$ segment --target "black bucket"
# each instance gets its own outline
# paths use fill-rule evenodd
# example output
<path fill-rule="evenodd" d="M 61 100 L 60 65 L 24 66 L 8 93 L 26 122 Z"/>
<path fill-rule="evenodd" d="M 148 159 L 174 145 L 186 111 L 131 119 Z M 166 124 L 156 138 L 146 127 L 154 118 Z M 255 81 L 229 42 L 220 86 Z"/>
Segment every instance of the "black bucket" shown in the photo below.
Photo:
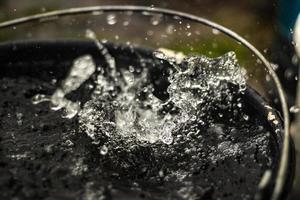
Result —
<path fill-rule="evenodd" d="M 58 143 L 64 136 L 63 132 L 68 130 L 69 126 L 76 126 L 76 120 L 61 120 L 58 114 L 48 115 L 48 119 L 41 118 L 40 120 L 34 119 L 30 122 L 30 117 L 35 118 L 28 113 L 28 120 L 25 116 L 20 127 L 16 127 L 13 121 L 17 121 L 21 116 L 11 116 L 7 117 L 7 113 L 18 111 L 32 113 L 31 98 L 38 93 L 50 94 L 67 75 L 73 62 L 77 57 L 88 54 L 92 56 L 98 67 L 107 65 L 93 42 L 79 41 L 33 41 L 26 42 L 1 43 L 0 48 L 0 80 L 6 79 L 7 86 L 1 88 L 0 93 L 5 94 L 5 98 L 1 97 L 0 112 L 2 123 L 0 121 L 0 165 L 1 197 L 7 200 L 16 196 L 22 199 L 44 198 L 57 199 L 77 199 L 79 194 L 83 199 L 82 188 L 87 192 L 87 179 L 92 180 L 91 176 L 95 176 L 95 172 L 76 177 L 65 175 L 70 173 L 60 166 L 72 161 L 76 154 L 70 156 L 67 152 L 49 149 L 62 147 Z M 220 191 L 216 188 L 207 187 L 207 191 L 201 191 L 198 199 L 214 199 L 214 193 L 222 194 L 224 199 L 238 199 L 235 195 L 250 188 L 257 193 L 243 198 L 248 199 L 271 199 L 279 167 L 283 141 L 283 123 L 279 113 L 267 105 L 266 101 L 249 86 L 242 97 L 246 105 L 247 113 L 251 116 L 255 116 L 271 134 L 270 149 L 274 163 L 270 169 L 272 174 L 264 176 L 265 181 L 261 181 L 260 186 L 253 185 L 257 178 L 246 175 L 247 171 L 240 171 L 236 174 L 242 174 L 245 179 L 233 186 L 229 185 L 227 191 Z M 163 63 L 153 56 L 153 50 L 129 47 L 125 45 L 115 45 L 108 42 L 105 46 L 116 61 L 117 68 L 131 65 L 139 67 L 141 57 L 145 62 L 145 67 L 150 69 L 157 65 L 162 65 L 161 70 L 150 72 L 154 80 L 160 79 L 153 94 L 164 99 L 163 92 L 167 86 L 167 78 L 162 75 L 168 63 Z M 89 138 L 83 135 L 76 135 L 75 139 L 75 153 L 85 155 L 89 159 L 85 164 L 90 171 L 98 169 L 96 165 L 101 163 L 101 159 L 94 157 L 95 149 L 89 146 L 90 142 Z M 100 189 L 106 199 L 152 199 L 147 194 L 127 188 L 123 185 L 123 190 L 115 195 L 108 186 Z M 291 143 L 288 157 L 289 161 L 286 173 L 286 179 L 280 199 L 286 199 L 293 182 L 295 162 L 293 145 Z M 221 167 L 213 170 L 220 170 L 219 177 L 214 178 L 225 183 L 229 176 L 229 171 L 239 167 L 229 160 L 223 172 Z M 93 89 L 79 88 L 79 93 L 70 97 L 85 103 L 88 99 Z M 20 156 L 7 158 L 6 154 L 15 151 L 25 151 L 33 148 L 33 155 L 25 155 L 25 159 Z M 39 80 L 44 85 L 40 87 L 30 86 L 31 80 Z M 274 114 L 277 124 L 267 121 L 269 112 Z M 40 107 L 34 111 L 42 116 L 45 110 Z M 251 166 L 257 165 L 246 160 L 241 163 Z M 50 135 L 57 135 L 54 141 L 47 141 L 54 138 Z M 92 77 L 86 82 L 93 84 Z M 211 171 L 213 177 L 218 173 Z M 54 78 L 57 82 L 50 84 Z M 32 138 L 29 141 L 22 137 Z M 73 185 L 76 189 L 68 188 Z M 78 146 L 85 146 L 81 150 Z M 233 180 L 240 177 L 236 175 Z M 108 184 L 100 181 L 102 185 Z M 260 174 L 260 178 L 265 174 Z M 77 189 L 80 193 L 76 193 Z"/>

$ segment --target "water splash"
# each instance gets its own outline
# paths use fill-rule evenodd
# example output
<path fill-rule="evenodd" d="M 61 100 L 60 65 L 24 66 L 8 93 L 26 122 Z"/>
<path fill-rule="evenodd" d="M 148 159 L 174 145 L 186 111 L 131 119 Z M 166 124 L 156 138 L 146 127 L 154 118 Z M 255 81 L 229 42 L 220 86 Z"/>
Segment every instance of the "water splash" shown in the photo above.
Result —
<path fill-rule="evenodd" d="M 95 32 L 90 29 L 87 29 L 86 32 L 86 37 L 94 41 L 99 50 L 101 55 L 105 57 L 104 58 L 109 67 L 112 78 L 116 76 L 116 66 L 114 57 L 112 56 L 111 55 L 107 49 L 97 38 Z"/>
<path fill-rule="evenodd" d="M 172 133 L 178 130 L 187 123 L 193 123 L 197 122 L 203 125 L 210 122 L 206 117 L 216 106 L 224 110 L 228 107 L 235 107 L 237 110 L 241 108 L 241 103 L 233 97 L 238 93 L 243 93 L 246 88 L 245 70 L 238 65 L 235 53 L 230 52 L 220 57 L 214 59 L 203 56 L 194 56 L 190 57 L 164 49 L 159 49 L 152 54 L 156 59 L 167 62 L 170 66 L 168 79 L 169 85 L 166 91 L 169 97 L 167 100 L 163 100 L 153 94 L 155 87 L 149 78 L 150 74 L 149 69 L 144 67 L 137 73 L 135 67 L 130 65 L 117 71 L 115 60 L 110 54 L 107 48 L 96 38 L 96 34 L 91 30 L 86 30 L 86 37 L 93 40 L 104 58 L 108 66 L 107 68 L 102 68 L 97 75 L 96 84 L 90 99 L 80 111 L 80 102 L 74 102 L 64 98 L 67 94 L 77 89 L 95 72 L 96 68 L 94 61 L 90 55 L 85 55 L 80 57 L 75 60 L 69 74 L 52 96 L 48 96 L 40 94 L 36 95 L 33 99 L 34 104 L 40 103 L 44 101 L 51 101 L 51 110 L 57 110 L 64 109 L 64 113 L 62 117 L 69 118 L 73 118 L 79 111 L 79 118 L 80 128 L 97 143 L 103 134 L 109 137 L 116 135 L 135 140 L 148 142 L 152 143 L 160 141 L 166 144 L 172 144 L 174 140 Z M 223 117 L 223 113 L 219 112 L 218 117 Z"/>
<path fill-rule="evenodd" d="M 80 102 L 73 102 L 64 97 L 69 93 L 79 88 L 81 84 L 87 80 L 95 71 L 96 67 L 94 61 L 90 55 L 85 55 L 78 58 L 74 61 L 70 71 L 68 75 L 62 83 L 61 87 L 55 90 L 55 92 L 51 96 L 40 94 L 35 95 L 32 99 L 32 104 L 37 104 L 43 102 L 50 101 L 51 104 L 50 108 L 55 111 L 59 110 L 64 109 L 64 113 L 62 117 L 67 118 L 73 118 L 79 112 L 80 108 Z"/>
<path fill-rule="evenodd" d="M 173 54 L 181 56 L 181 61 L 169 53 L 167 57 L 163 52 L 157 51 L 153 54 L 157 58 L 168 62 L 172 67 L 169 79 L 170 86 L 166 89 L 169 96 L 168 100 L 164 101 L 160 99 L 153 94 L 154 88 L 154 84 L 149 82 L 149 69 L 143 68 L 141 73 L 135 73 L 134 67 L 130 66 L 126 69 L 120 69 L 118 80 L 107 77 L 102 74 L 98 75 L 96 88 L 90 101 L 85 104 L 80 114 L 80 119 L 81 129 L 89 135 L 94 140 L 98 143 L 103 133 L 109 137 L 118 135 L 124 138 L 153 143 L 159 141 L 168 144 L 172 144 L 174 139 L 172 133 L 185 125 L 188 121 L 193 122 L 205 123 L 203 117 L 208 114 L 210 108 L 216 104 L 225 107 L 233 102 L 233 96 L 237 93 L 241 93 L 246 89 L 245 72 L 238 64 L 234 53 L 230 52 L 219 58 L 213 59 L 202 56 L 198 56 L 183 58 L 182 54 Z M 231 90 L 230 85 L 237 87 L 237 90 Z M 234 107 L 239 108 L 241 103 L 237 102 Z M 167 107 L 172 108 L 172 112 L 168 111 Z M 224 115 L 219 112 L 219 116 Z M 223 102 L 225 97 L 226 103 Z"/>

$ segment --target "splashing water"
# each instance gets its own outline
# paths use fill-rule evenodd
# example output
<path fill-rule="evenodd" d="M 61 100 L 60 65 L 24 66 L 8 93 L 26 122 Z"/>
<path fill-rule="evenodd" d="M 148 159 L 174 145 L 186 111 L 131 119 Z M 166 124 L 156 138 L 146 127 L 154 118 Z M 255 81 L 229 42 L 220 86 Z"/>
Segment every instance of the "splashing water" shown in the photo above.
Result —
<path fill-rule="evenodd" d="M 262 163 L 267 162 L 265 166 L 270 167 L 273 163 L 269 156 L 268 147 L 269 136 L 264 128 L 256 126 L 254 117 L 247 110 L 243 110 L 245 103 L 241 98 L 246 89 L 245 70 L 239 66 L 235 55 L 232 51 L 218 58 L 210 58 L 203 56 L 187 56 L 164 49 L 159 49 L 152 54 L 151 61 L 153 65 L 144 65 L 142 58 L 137 63 L 129 61 L 121 67 L 118 58 L 111 55 L 109 46 L 97 40 L 95 33 L 88 29 L 87 37 L 93 40 L 99 51 L 102 59 L 106 62 L 98 71 L 92 59 L 86 59 L 85 67 L 90 66 L 88 73 L 83 77 L 74 75 L 74 70 L 78 72 L 84 68 L 76 66 L 83 57 L 76 59 L 69 74 L 52 96 L 39 94 L 32 99 L 34 104 L 49 100 L 58 109 L 62 108 L 69 109 L 67 103 L 77 103 L 66 99 L 66 94 L 79 88 L 81 84 L 94 73 L 95 77 L 92 94 L 88 94 L 90 99 L 76 108 L 78 114 L 76 128 L 77 132 L 86 134 L 89 138 L 84 141 L 80 139 L 79 143 L 88 141 L 89 156 L 97 168 L 85 168 L 84 162 L 77 160 L 72 173 L 78 176 L 88 170 L 104 175 L 99 180 L 107 180 L 118 189 L 123 187 L 124 182 L 129 183 L 124 188 L 131 187 L 155 195 L 148 183 L 161 186 L 161 182 L 165 183 L 166 193 L 157 191 L 157 199 L 194 199 L 208 194 L 211 190 L 205 186 L 212 183 L 215 190 L 224 190 L 217 187 L 224 184 L 219 182 L 218 172 L 231 163 L 243 170 L 249 170 L 250 174 L 254 176 Z M 233 179 L 240 175 L 224 174 L 225 179 L 230 183 L 241 179 Z M 253 168 L 249 165 L 244 165 L 242 162 L 253 163 Z M 116 60 L 118 65 L 116 69 Z"/>
<path fill-rule="evenodd" d="M 95 32 L 90 29 L 87 29 L 86 32 L 86 37 L 94 41 L 94 42 L 99 50 L 101 55 L 105 57 L 104 58 L 108 65 L 110 69 L 110 72 L 112 77 L 116 77 L 116 67 L 115 60 L 110 54 L 107 49 L 97 38 Z"/>
<path fill-rule="evenodd" d="M 153 56 L 157 59 L 167 62 L 171 66 L 168 79 L 169 85 L 166 91 L 169 97 L 167 100 L 161 100 L 152 93 L 155 89 L 153 83 L 149 82 L 149 68 L 144 68 L 138 73 L 132 65 L 125 69 L 119 69 L 117 72 L 115 60 L 103 44 L 97 38 L 95 33 L 91 30 L 86 30 L 86 37 L 93 40 L 107 64 L 109 68 L 104 69 L 97 76 L 96 85 L 90 100 L 84 105 L 82 110 L 80 110 L 80 103 L 71 101 L 65 98 L 65 95 L 75 90 L 93 74 L 96 69 L 95 64 L 90 55 L 82 56 L 75 60 L 69 74 L 63 82 L 61 87 L 56 90 L 52 96 L 48 96 L 40 94 L 36 95 L 33 99 L 33 103 L 35 104 L 45 101 L 51 101 L 51 110 L 59 110 L 64 108 L 66 112 L 63 117 L 68 118 L 73 118 L 79 111 L 79 121 L 81 129 L 98 144 L 102 134 L 110 137 L 117 134 L 125 138 L 153 143 L 161 140 L 164 144 L 172 144 L 173 139 L 172 133 L 179 129 L 187 123 L 196 121 L 202 124 L 209 123 L 206 117 L 213 107 L 217 106 L 223 109 L 233 105 L 234 94 L 241 93 L 246 89 L 245 70 L 238 65 L 235 53 L 230 52 L 218 58 L 213 59 L 202 56 L 185 57 L 183 54 L 173 53 L 169 50 L 163 49 L 154 52 Z M 237 100 L 234 106 L 238 109 L 241 103 Z M 218 113 L 218 117 L 222 117 L 223 113 Z M 232 87 L 238 88 L 236 91 Z"/>
<path fill-rule="evenodd" d="M 136 73 L 132 66 L 127 69 L 121 69 L 118 78 L 114 77 L 116 73 L 110 74 L 113 78 L 104 76 L 103 73 L 98 75 L 97 81 L 97 85 L 91 100 L 84 105 L 83 109 L 80 113 L 80 122 L 82 130 L 88 134 L 92 139 L 97 140 L 103 132 L 106 136 L 119 135 L 125 138 L 153 143 L 161 140 L 164 144 L 172 144 L 173 140 L 172 132 L 178 130 L 189 121 L 204 123 L 203 117 L 207 114 L 210 108 L 215 104 L 225 107 L 230 104 L 236 92 L 241 93 L 246 89 L 245 72 L 237 63 L 235 54 L 231 52 L 221 57 L 215 59 L 211 59 L 203 56 L 199 57 L 180 58 L 183 62 L 179 63 L 177 58 L 168 56 L 161 52 L 154 52 L 155 57 L 166 61 L 171 64 L 172 68 L 169 78 L 170 86 L 166 89 L 170 99 L 163 101 L 153 94 L 154 88 L 153 84 L 149 82 L 149 69 L 145 68 L 141 73 Z M 232 91 L 229 84 L 238 87 L 238 91 Z M 166 111 L 168 107 L 172 107 L 171 111 Z M 221 102 L 226 98 L 226 103 Z M 119 87 L 120 91 L 116 92 Z"/>
<path fill-rule="evenodd" d="M 94 61 L 90 55 L 85 55 L 76 59 L 73 63 L 71 70 L 66 78 L 63 82 L 60 88 L 56 89 L 52 96 L 42 95 L 44 94 L 38 94 L 34 96 L 32 100 L 33 104 L 37 104 L 42 102 L 49 101 L 51 102 L 51 110 L 59 110 L 64 108 L 65 112 L 63 116 L 65 118 L 72 118 L 79 112 L 80 108 L 80 102 L 73 102 L 65 98 L 65 95 L 79 88 L 81 84 L 87 80 L 95 71 L 96 67 Z"/>

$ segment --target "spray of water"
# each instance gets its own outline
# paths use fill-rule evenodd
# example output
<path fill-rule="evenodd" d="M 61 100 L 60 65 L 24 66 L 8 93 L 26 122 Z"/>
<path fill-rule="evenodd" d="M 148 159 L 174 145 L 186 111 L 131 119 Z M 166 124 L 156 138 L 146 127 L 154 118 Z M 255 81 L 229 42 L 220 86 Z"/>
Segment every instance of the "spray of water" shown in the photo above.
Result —
<path fill-rule="evenodd" d="M 246 89 L 245 72 L 238 64 L 234 53 L 230 52 L 221 57 L 215 59 L 211 59 L 203 56 L 199 57 L 190 57 L 183 59 L 181 63 L 174 57 L 167 56 L 162 52 L 154 52 L 154 56 L 158 59 L 166 61 L 171 65 L 169 80 L 170 84 L 167 90 L 169 98 L 166 102 L 153 95 L 154 88 L 153 84 L 149 82 L 149 69 L 145 68 L 141 73 L 136 73 L 134 68 L 131 66 L 127 69 L 120 70 L 120 77 L 112 79 L 102 74 L 98 75 L 97 83 L 97 87 L 90 101 L 85 105 L 80 113 L 80 121 L 81 127 L 89 136 L 95 140 L 103 134 L 111 136 L 116 134 L 128 139 L 133 139 L 152 143 L 160 141 L 166 144 L 172 144 L 174 138 L 172 133 L 180 128 L 190 121 L 202 123 L 205 123 L 203 117 L 208 114 L 210 107 L 217 105 L 225 107 L 232 104 L 234 93 L 241 93 Z M 230 90 L 230 84 L 239 89 L 237 90 Z M 96 107 L 101 105 L 101 109 Z M 168 106 L 171 110 L 167 111 Z M 227 100 L 224 104 L 224 98 Z"/>
<path fill-rule="evenodd" d="M 175 54 L 168 50 L 156 51 L 152 54 L 155 58 L 170 64 L 170 74 L 168 78 L 169 84 L 167 91 L 169 98 L 163 101 L 158 97 L 153 94 L 154 88 L 153 83 L 149 82 L 149 69 L 143 68 L 141 72 L 137 73 L 133 65 L 123 69 L 117 70 L 115 60 L 104 45 L 98 40 L 95 33 L 91 30 L 86 30 L 86 37 L 94 41 L 104 59 L 109 67 L 105 70 L 101 70 L 97 77 L 96 86 L 90 100 L 80 110 L 80 103 L 68 100 L 65 95 L 75 90 L 95 72 L 96 68 L 94 61 L 90 55 L 85 55 L 80 57 L 75 60 L 69 74 L 62 83 L 61 87 L 56 90 L 53 95 L 49 96 L 41 94 L 36 95 L 33 99 L 34 104 L 46 101 L 51 101 L 51 110 L 57 110 L 64 109 L 66 114 L 62 117 L 72 118 L 79 113 L 79 121 L 81 129 L 85 132 L 93 139 L 95 143 L 99 143 L 98 139 L 103 135 L 110 137 L 116 134 L 126 138 L 153 143 L 161 140 L 164 144 L 172 144 L 174 138 L 172 133 L 176 131 L 189 122 L 197 122 L 201 124 L 209 123 L 206 117 L 215 106 L 226 108 L 232 106 L 235 93 L 241 93 L 246 89 L 245 70 L 239 66 L 234 52 L 230 52 L 220 57 L 213 59 L 202 56 L 187 57 L 182 54 Z M 237 109 L 242 104 L 237 101 L 234 105 Z M 233 91 L 232 87 L 238 88 Z M 217 114 L 222 117 L 222 113 Z"/>

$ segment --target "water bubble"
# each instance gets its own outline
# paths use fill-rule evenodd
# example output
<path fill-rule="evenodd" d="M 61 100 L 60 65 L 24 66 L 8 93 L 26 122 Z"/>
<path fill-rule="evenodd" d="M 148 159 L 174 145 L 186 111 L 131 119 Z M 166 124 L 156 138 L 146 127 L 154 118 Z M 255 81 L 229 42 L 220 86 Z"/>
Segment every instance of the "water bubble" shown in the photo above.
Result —
<path fill-rule="evenodd" d="M 169 135 L 163 135 L 161 141 L 162 139 L 162 142 L 169 145 L 172 144 L 173 140 L 173 137 Z"/>
<path fill-rule="evenodd" d="M 191 120 L 192 121 L 196 121 L 197 120 L 197 116 L 196 115 L 192 115 Z"/>

